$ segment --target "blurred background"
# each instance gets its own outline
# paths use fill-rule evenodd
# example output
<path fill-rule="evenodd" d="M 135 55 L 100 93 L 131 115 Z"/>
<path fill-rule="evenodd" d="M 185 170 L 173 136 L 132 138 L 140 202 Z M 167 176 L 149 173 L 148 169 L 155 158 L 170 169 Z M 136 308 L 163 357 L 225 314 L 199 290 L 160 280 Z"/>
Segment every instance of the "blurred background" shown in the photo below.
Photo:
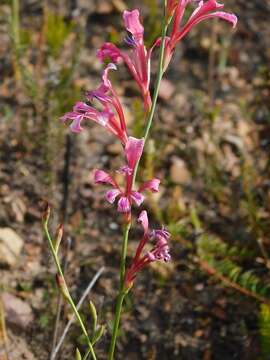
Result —
<path fill-rule="evenodd" d="M 155 264 L 141 273 L 125 304 L 116 359 L 182 359 L 187 360 L 270 359 L 270 306 L 269 269 L 270 183 L 269 179 L 270 91 L 270 52 L 269 1 L 226 0 L 225 10 L 237 14 L 239 21 L 236 31 L 221 21 L 213 20 L 199 24 L 179 45 L 170 67 L 163 80 L 151 138 L 142 162 L 140 178 L 147 179 L 154 175 L 162 180 L 161 192 L 148 198 L 145 205 L 149 212 L 152 227 L 166 226 L 172 234 L 171 246 L 173 260 L 167 264 Z M 121 239 L 121 220 L 115 210 L 104 201 L 104 187 L 93 186 L 90 175 L 93 168 L 117 169 L 123 162 L 121 146 L 101 128 L 91 123 L 85 123 L 85 131 L 77 136 L 58 120 L 75 102 L 84 98 L 84 92 L 95 88 L 99 83 L 102 66 L 96 58 L 96 50 L 105 41 L 112 41 L 124 48 L 124 31 L 121 12 L 125 9 L 140 8 L 145 27 L 146 43 L 149 47 L 160 32 L 162 8 L 158 0 L 51 0 L 1 0 L 0 7 L 0 333 L 0 359 L 49 359 L 54 335 L 60 336 L 71 311 L 66 305 L 58 309 L 58 293 L 54 280 L 55 270 L 41 228 L 42 204 L 48 199 L 52 207 L 52 232 L 60 221 L 65 224 L 65 237 L 61 246 L 63 261 L 66 265 L 66 277 L 75 299 L 79 299 L 94 275 L 104 265 L 106 269 L 91 293 L 91 299 L 96 305 L 101 323 L 106 324 L 106 334 L 97 347 L 98 358 L 103 360 L 109 343 L 118 278 L 117 272 Z M 144 124 L 142 103 L 136 85 L 122 64 L 110 77 L 123 103 L 130 133 L 141 136 Z M 75 346 L 84 347 L 78 326 L 73 325 L 59 354 L 59 359 L 73 359 Z M 131 234 L 128 260 L 133 256 L 141 231 L 135 227 Z M 154 78 L 158 54 L 154 52 L 152 68 Z M 86 319 L 90 318 L 87 301 L 82 311 Z M 58 311 L 60 321 L 54 322 Z"/>

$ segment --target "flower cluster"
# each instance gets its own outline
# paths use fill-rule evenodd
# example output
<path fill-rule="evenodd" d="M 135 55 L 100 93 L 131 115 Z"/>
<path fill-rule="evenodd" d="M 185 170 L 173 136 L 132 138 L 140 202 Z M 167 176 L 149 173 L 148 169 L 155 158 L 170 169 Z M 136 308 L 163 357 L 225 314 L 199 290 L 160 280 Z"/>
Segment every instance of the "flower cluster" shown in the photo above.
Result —
<path fill-rule="evenodd" d="M 132 204 L 139 206 L 144 202 L 143 192 L 148 189 L 153 192 L 158 192 L 160 180 L 154 178 L 144 183 L 136 190 L 135 185 L 136 168 L 143 152 L 145 140 L 132 137 L 128 134 L 124 112 L 119 98 L 109 78 L 109 72 L 117 69 L 117 64 L 124 63 L 137 84 L 142 97 L 146 116 L 148 115 L 152 105 L 152 100 L 150 90 L 150 71 L 151 59 L 154 48 L 160 45 L 161 39 L 157 38 L 150 49 L 146 49 L 144 42 L 144 28 L 140 20 L 140 12 L 136 9 L 131 11 L 124 11 L 123 18 L 127 35 L 124 42 L 128 49 L 120 49 L 112 43 L 106 42 L 97 52 L 98 59 L 102 62 L 110 62 L 104 69 L 101 82 L 97 89 L 86 93 L 86 102 L 77 102 L 71 111 L 65 114 L 62 118 L 64 122 L 71 120 L 70 130 L 78 133 L 82 131 L 82 122 L 88 120 L 98 123 L 121 142 L 123 146 L 123 151 L 127 164 L 121 167 L 118 171 L 124 178 L 125 185 L 122 189 L 112 175 L 102 170 L 95 170 L 94 175 L 95 184 L 106 184 L 111 186 L 105 196 L 108 202 L 112 204 L 117 200 L 117 208 L 119 212 L 124 214 L 130 223 L 131 219 Z M 221 11 L 223 5 L 214 0 L 167 0 L 166 19 L 167 25 L 172 22 L 171 32 L 165 39 L 164 62 L 161 69 L 165 71 L 170 62 L 176 46 L 189 32 L 193 27 L 202 21 L 212 18 L 217 18 L 227 21 L 235 28 L 237 21 L 236 15 Z M 139 244 L 131 266 L 127 272 L 125 280 L 127 288 L 131 285 L 138 271 L 155 260 L 162 260 L 166 261 L 170 260 L 169 250 L 167 242 L 170 235 L 165 229 L 148 232 L 148 219 L 146 211 L 142 211 L 138 220 L 144 230 L 144 234 Z M 155 240 L 155 246 L 144 255 L 141 254 L 148 240 Z M 187 7 L 192 4 L 196 6 L 186 22 L 182 24 Z"/>
<path fill-rule="evenodd" d="M 144 200 L 143 191 L 148 189 L 153 192 L 157 192 L 160 184 L 160 180 L 155 178 L 146 182 L 141 185 L 136 192 L 133 188 L 133 183 L 134 169 L 142 154 L 144 143 L 144 139 L 138 139 L 131 137 L 129 137 L 124 150 L 127 162 L 127 165 L 121 167 L 118 172 L 125 176 L 125 188 L 123 191 L 120 187 L 115 179 L 103 170 L 95 170 L 94 175 L 94 179 L 96 184 L 109 184 L 114 188 L 106 192 L 106 197 L 107 201 L 113 204 L 118 196 L 119 197 L 118 204 L 118 211 L 122 213 L 130 213 L 133 201 L 137 206 L 140 206 Z"/>
<path fill-rule="evenodd" d="M 125 280 L 125 285 L 126 289 L 131 288 L 134 280 L 138 272 L 150 263 L 156 261 L 169 261 L 171 257 L 169 253 L 168 241 L 170 234 L 168 231 L 164 229 L 149 231 L 149 225 L 147 212 L 144 209 L 139 216 L 137 222 L 142 226 L 144 233 L 140 241 L 138 246 L 130 268 L 126 271 Z M 143 255 L 143 251 L 146 245 L 150 240 L 155 241 L 154 247 Z"/>
<path fill-rule="evenodd" d="M 172 57 L 175 48 L 178 42 L 180 42 L 190 31 L 194 26 L 203 21 L 212 18 L 218 18 L 226 21 L 232 24 L 233 27 L 235 27 L 237 23 L 237 17 L 233 14 L 222 11 L 219 11 L 225 6 L 219 3 L 215 0 L 210 0 L 206 1 L 200 0 L 181 0 L 177 1 L 173 0 L 169 0 L 167 4 L 167 12 L 170 17 L 174 13 L 173 21 L 173 25 L 172 29 L 171 34 L 167 39 L 166 43 L 165 58 L 165 68 L 167 67 Z M 184 25 L 181 24 L 187 7 L 190 3 L 194 3 L 198 5 L 197 6 L 192 13 L 187 21 Z"/>

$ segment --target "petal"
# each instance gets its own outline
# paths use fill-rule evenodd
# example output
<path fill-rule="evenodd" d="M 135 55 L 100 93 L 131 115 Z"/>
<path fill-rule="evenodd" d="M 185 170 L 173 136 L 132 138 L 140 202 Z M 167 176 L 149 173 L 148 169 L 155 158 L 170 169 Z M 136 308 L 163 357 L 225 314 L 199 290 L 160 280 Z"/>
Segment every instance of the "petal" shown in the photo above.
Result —
<path fill-rule="evenodd" d="M 155 261 L 156 260 L 157 260 L 156 256 L 151 252 L 149 251 L 146 255 L 147 259 L 151 262 Z"/>
<path fill-rule="evenodd" d="M 71 131 L 75 133 L 79 133 L 84 129 L 81 126 L 81 121 L 82 121 L 84 116 L 82 115 L 78 115 L 72 122 L 70 126 Z"/>
<path fill-rule="evenodd" d="M 119 189 L 113 189 L 108 191 L 107 190 L 106 196 L 105 194 L 106 199 L 109 203 L 113 204 L 118 195 L 122 194 L 121 193 Z"/>
<path fill-rule="evenodd" d="M 132 201 L 133 199 L 134 201 L 138 207 L 139 206 L 143 203 L 143 202 L 145 198 L 140 192 L 133 191 L 131 194 Z"/>
<path fill-rule="evenodd" d="M 129 199 L 126 197 L 121 197 L 118 202 L 118 211 L 122 213 L 126 213 L 130 212 L 131 208 Z"/>
<path fill-rule="evenodd" d="M 235 28 L 237 24 L 238 20 L 237 16 L 231 13 L 223 12 L 222 12 L 218 11 L 220 12 L 215 12 L 211 14 L 205 16 L 204 19 L 200 19 L 200 21 L 201 21 L 205 19 L 215 17 L 220 18 L 220 19 L 228 22 L 232 24 L 233 28 Z"/>
<path fill-rule="evenodd" d="M 111 70 L 117 70 L 117 68 L 115 64 L 111 63 L 109 63 L 104 70 L 102 76 L 102 82 L 97 89 L 92 91 L 88 91 L 86 94 L 88 100 L 91 101 L 95 98 L 101 102 L 102 104 L 111 103 L 112 103 L 112 97 L 107 94 L 111 89 L 112 91 L 112 85 L 108 77 L 110 69 Z"/>
<path fill-rule="evenodd" d="M 65 113 L 61 118 L 60 116 L 60 120 L 63 122 L 64 122 L 68 120 L 74 120 L 81 115 L 76 112 L 72 111 L 70 112 Z"/>
<path fill-rule="evenodd" d="M 214 11 L 220 9 L 224 7 L 224 4 L 219 3 L 215 0 L 209 0 L 205 2 L 204 1 L 200 1 L 198 6 L 193 12 L 190 18 L 190 20 L 196 17 L 196 18 L 210 12 L 210 11 Z"/>
<path fill-rule="evenodd" d="M 148 233 L 148 229 L 149 225 L 147 212 L 144 209 L 140 214 L 137 220 L 138 223 L 141 224 L 144 230 L 144 234 L 147 234 Z"/>
<path fill-rule="evenodd" d="M 142 40 L 144 29 L 141 23 L 140 22 L 139 17 L 140 15 L 139 10 L 136 9 L 132 11 L 124 11 L 123 16 L 124 21 L 126 29 L 129 32 L 133 35 L 135 39 L 139 41 Z"/>
<path fill-rule="evenodd" d="M 102 170 L 96 169 L 98 170 L 94 170 L 94 180 L 95 184 L 110 184 L 116 187 L 116 184 L 112 177 L 106 172 Z"/>
<path fill-rule="evenodd" d="M 94 109 L 85 103 L 83 102 L 78 102 L 74 105 L 73 110 L 75 112 L 81 112 L 83 113 L 89 111 Z"/>
<path fill-rule="evenodd" d="M 125 175 L 132 175 L 132 170 L 129 166 L 125 165 L 126 166 L 122 166 L 118 171 L 120 174 Z"/>
<path fill-rule="evenodd" d="M 148 181 L 142 184 L 142 185 L 139 190 L 140 192 L 148 189 L 149 190 L 153 192 L 158 192 L 159 190 L 160 180 L 156 178 L 153 179 Z"/>
<path fill-rule="evenodd" d="M 97 55 L 98 59 L 102 62 L 108 58 L 114 63 L 118 63 L 118 62 L 122 57 L 121 51 L 113 44 L 108 42 L 106 43 L 104 43 L 101 48 L 97 51 Z"/>
<path fill-rule="evenodd" d="M 163 238 L 167 241 L 170 238 L 171 234 L 164 228 L 157 230 L 153 230 L 151 233 L 151 237 L 153 237 L 158 241 L 162 238 Z"/>
<path fill-rule="evenodd" d="M 128 164 L 129 167 L 133 170 L 136 164 L 141 157 L 144 145 L 144 139 L 138 139 L 133 137 L 129 137 L 125 147 L 125 152 Z"/>
<path fill-rule="evenodd" d="M 102 78 L 104 85 L 110 88 L 111 86 L 111 84 L 108 78 L 109 69 L 110 70 L 117 70 L 117 68 L 115 64 L 113 63 L 109 63 L 105 69 L 103 73 Z"/>

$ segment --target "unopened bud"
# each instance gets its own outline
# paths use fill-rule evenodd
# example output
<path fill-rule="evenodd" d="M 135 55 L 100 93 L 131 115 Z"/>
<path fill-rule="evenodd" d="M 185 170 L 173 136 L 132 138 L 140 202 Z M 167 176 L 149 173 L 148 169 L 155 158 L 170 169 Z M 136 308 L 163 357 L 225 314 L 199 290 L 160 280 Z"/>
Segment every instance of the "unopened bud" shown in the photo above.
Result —
<path fill-rule="evenodd" d="M 76 360 L 81 360 L 82 358 L 79 350 L 77 347 L 76 352 Z"/>
<path fill-rule="evenodd" d="M 50 215 L 50 207 L 48 202 L 46 202 L 45 205 L 45 207 L 42 218 L 44 224 L 45 224 L 49 221 Z"/>
<path fill-rule="evenodd" d="M 55 252 L 58 253 L 59 248 L 63 235 L 64 228 L 63 225 L 64 224 L 60 224 L 58 228 L 56 233 L 55 246 Z"/>
<path fill-rule="evenodd" d="M 97 312 L 94 304 L 91 300 L 89 303 L 90 312 L 92 317 L 93 325 L 93 332 L 95 333 L 97 326 Z"/>
<path fill-rule="evenodd" d="M 62 275 L 56 274 L 56 281 L 60 291 L 62 294 L 64 298 L 68 299 L 69 297 L 69 293 L 65 280 Z"/>

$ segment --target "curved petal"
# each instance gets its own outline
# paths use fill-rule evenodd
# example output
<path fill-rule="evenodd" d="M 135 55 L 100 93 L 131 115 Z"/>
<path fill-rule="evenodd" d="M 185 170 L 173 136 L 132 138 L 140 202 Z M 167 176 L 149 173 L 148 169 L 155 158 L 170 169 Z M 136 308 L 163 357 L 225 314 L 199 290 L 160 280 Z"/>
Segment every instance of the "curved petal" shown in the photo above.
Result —
<path fill-rule="evenodd" d="M 95 98 L 99 100 L 100 102 L 105 104 L 108 103 L 112 103 L 112 98 L 108 95 L 107 94 L 109 90 L 112 90 L 112 85 L 108 77 L 109 74 L 108 74 L 110 70 L 117 70 L 117 66 L 113 63 L 109 63 L 104 70 L 102 76 L 102 82 L 97 89 L 92 91 L 88 91 L 86 94 L 88 100 L 91 101 Z"/>
<path fill-rule="evenodd" d="M 83 113 L 93 110 L 93 108 L 85 103 L 83 102 L 78 102 L 74 105 L 73 110 L 75 112 L 81 112 Z"/>
<path fill-rule="evenodd" d="M 130 212 L 131 208 L 129 199 L 126 197 L 121 197 L 118 202 L 118 211 L 122 213 L 126 213 Z"/>
<path fill-rule="evenodd" d="M 69 127 L 70 127 L 71 131 L 75 133 L 79 133 L 84 129 L 81 126 L 81 121 L 82 121 L 84 116 L 82 115 L 78 115 L 72 122 Z"/>
<path fill-rule="evenodd" d="M 95 170 L 94 171 L 94 180 L 95 184 L 110 184 L 116 187 L 116 184 L 113 178 L 106 172 L 102 170 L 97 169 Z"/>
<path fill-rule="evenodd" d="M 102 78 L 103 82 L 103 84 L 109 88 L 111 88 L 111 83 L 108 78 L 108 74 L 110 70 L 117 70 L 117 68 L 115 64 L 113 63 L 109 63 L 103 72 Z"/>
<path fill-rule="evenodd" d="M 209 18 L 213 18 L 215 17 L 228 22 L 232 24 L 233 28 L 235 28 L 237 24 L 238 20 L 237 16 L 231 13 L 224 12 L 218 11 L 213 13 L 212 13 L 200 18 L 199 21 L 202 21 Z"/>
<path fill-rule="evenodd" d="M 128 165 L 133 171 L 134 169 L 134 168 L 136 164 L 141 157 L 143 151 L 144 143 L 144 139 L 138 139 L 133 137 L 129 137 L 125 147 L 125 154 L 127 159 Z"/>
<path fill-rule="evenodd" d="M 121 191 L 118 189 L 114 189 L 107 191 L 105 197 L 108 202 L 112 204 L 114 203 L 116 198 L 117 198 L 117 196 L 121 194 Z"/>
<path fill-rule="evenodd" d="M 125 10 L 123 14 L 123 18 L 127 31 L 130 32 L 137 41 L 142 41 L 143 37 L 144 29 L 139 19 L 140 14 L 138 9 L 136 9 L 132 11 L 127 11 Z"/>
<path fill-rule="evenodd" d="M 159 190 L 160 180 L 156 178 L 153 179 L 148 181 L 142 184 L 140 188 L 139 189 L 140 192 L 148 189 L 149 190 L 153 192 L 158 192 Z"/>
<path fill-rule="evenodd" d="M 200 1 L 198 6 L 193 12 L 190 17 L 189 21 L 195 18 L 199 17 L 208 13 L 211 11 L 214 11 L 220 9 L 224 7 L 224 4 L 219 3 L 215 0 L 209 0 L 205 2 L 204 1 Z"/>
<path fill-rule="evenodd" d="M 145 210 L 143 210 L 140 214 L 137 220 L 137 221 L 141 226 L 142 224 L 142 226 L 144 230 L 144 234 L 145 236 L 148 232 L 148 229 L 149 225 L 147 211 Z"/>
<path fill-rule="evenodd" d="M 143 203 L 143 202 L 145 198 L 140 192 L 132 191 L 130 197 L 131 195 L 132 200 L 134 200 L 134 201 L 138 207 L 139 206 Z"/>

